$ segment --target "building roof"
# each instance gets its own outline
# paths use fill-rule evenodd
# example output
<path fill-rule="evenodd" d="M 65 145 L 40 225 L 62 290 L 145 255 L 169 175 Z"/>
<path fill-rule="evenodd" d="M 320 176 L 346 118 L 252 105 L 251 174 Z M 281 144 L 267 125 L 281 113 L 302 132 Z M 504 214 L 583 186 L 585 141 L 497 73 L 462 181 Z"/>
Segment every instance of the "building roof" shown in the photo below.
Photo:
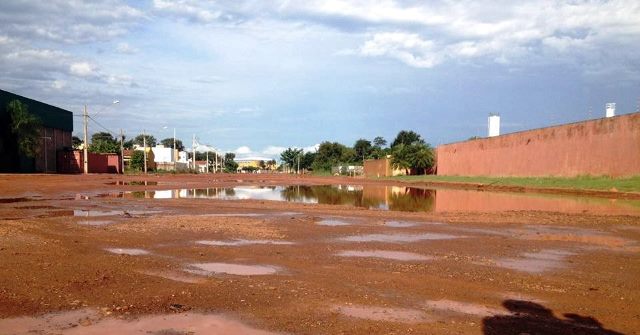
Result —
<path fill-rule="evenodd" d="M 73 130 L 73 115 L 70 111 L 41 102 L 6 91 L 0 89 L 0 119 L 4 119 L 9 116 L 2 115 L 8 113 L 6 106 L 13 100 L 18 100 L 27 105 L 29 112 L 39 117 L 44 127 L 60 129 L 65 131 L 72 132 Z"/>

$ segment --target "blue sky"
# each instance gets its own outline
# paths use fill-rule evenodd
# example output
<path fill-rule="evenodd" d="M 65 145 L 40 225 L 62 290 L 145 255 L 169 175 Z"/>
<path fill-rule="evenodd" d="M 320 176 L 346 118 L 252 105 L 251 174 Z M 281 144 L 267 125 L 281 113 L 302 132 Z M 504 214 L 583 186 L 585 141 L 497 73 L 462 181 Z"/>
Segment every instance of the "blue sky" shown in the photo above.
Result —
<path fill-rule="evenodd" d="M 400 129 L 415 130 L 434 145 L 485 135 L 488 113 L 501 113 L 503 133 L 604 116 L 604 103 L 616 101 L 618 115 L 636 111 L 640 97 L 640 1 L 369 1 L 347 0 L 307 1 L 108 1 L 98 2 L 66 1 L 0 1 L 0 88 L 41 100 L 80 114 L 84 103 L 103 127 L 118 133 L 121 127 L 130 138 L 145 129 L 159 139 L 172 136 L 174 126 L 179 137 L 190 146 L 192 133 L 203 143 L 244 156 L 276 156 L 284 147 L 299 147 L 309 149 L 327 139 L 351 145 L 359 138 L 382 136 L 391 141 Z M 82 125 L 77 121 L 73 126 L 79 136 Z M 92 122 L 90 132 L 104 130 Z"/>

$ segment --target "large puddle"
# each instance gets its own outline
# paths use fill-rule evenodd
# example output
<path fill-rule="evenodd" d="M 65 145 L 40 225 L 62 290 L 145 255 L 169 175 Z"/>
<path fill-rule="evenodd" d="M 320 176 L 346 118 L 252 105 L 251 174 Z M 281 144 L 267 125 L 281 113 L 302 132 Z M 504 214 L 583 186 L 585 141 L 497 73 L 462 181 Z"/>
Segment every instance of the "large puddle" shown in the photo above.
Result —
<path fill-rule="evenodd" d="M 251 265 L 228 263 L 196 263 L 194 264 L 190 264 L 186 271 L 190 273 L 202 275 L 218 275 L 223 274 L 244 276 L 267 275 L 275 274 L 281 270 L 279 267 L 268 265 Z"/>
<path fill-rule="evenodd" d="M 221 187 L 121 192 L 110 194 L 110 196 L 144 198 L 167 199 L 184 198 L 188 199 L 255 200 L 285 201 L 290 202 L 337 205 L 347 205 L 372 209 L 417 212 L 491 212 L 527 210 L 532 211 L 547 211 L 573 213 L 595 213 L 640 215 L 640 200 L 627 200 L 526 193 L 493 192 L 468 190 L 434 189 L 416 187 L 369 185 L 327 185 L 261 186 L 243 186 Z"/>
<path fill-rule="evenodd" d="M 161 335 L 207 334 L 218 335 L 234 334 L 243 335 L 272 335 L 277 333 L 268 332 L 250 327 L 240 322 L 221 315 L 190 313 L 158 315 L 147 316 L 129 320 L 103 316 L 99 311 L 86 309 L 61 313 L 53 313 L 36 317 L 22 317 L 7 319 L 0 319 L 0 333 L 5 334 L 25 335 L 30 334 L 64 334 L 68 335 L 81 334 L 103 335 L 118 334 L 152 334 Z"/>

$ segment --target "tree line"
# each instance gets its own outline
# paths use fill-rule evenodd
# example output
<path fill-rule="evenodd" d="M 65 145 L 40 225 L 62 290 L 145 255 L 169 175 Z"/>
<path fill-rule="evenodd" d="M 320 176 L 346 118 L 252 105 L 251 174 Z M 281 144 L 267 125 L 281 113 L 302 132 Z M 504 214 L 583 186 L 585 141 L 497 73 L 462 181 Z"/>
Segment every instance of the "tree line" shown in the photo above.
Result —
<path fill-rule="evenodd" d="M 332 167 L 340 165 L 362 165 L 365 159 L 377 159 L 389 157 L 394 168 L 404 170 L 406 174 L 426 174 L 432 170 L 434 163 L 434 150 L 420 135 L 413 131 L 401 130 L 389 147 L 386 140 L 382 137 L 375 137 L 372 141 L 362 138 L 357 140 L 352 147 L 336 142 L 325 141 L 321 143 L 316 152 L 305 152 L 301 149 L 295 148 L 288 148 L 280 154 L 280 158 L 285 166 L 294 171 L 302 170 L 325 171 L 330 171 Z"/>

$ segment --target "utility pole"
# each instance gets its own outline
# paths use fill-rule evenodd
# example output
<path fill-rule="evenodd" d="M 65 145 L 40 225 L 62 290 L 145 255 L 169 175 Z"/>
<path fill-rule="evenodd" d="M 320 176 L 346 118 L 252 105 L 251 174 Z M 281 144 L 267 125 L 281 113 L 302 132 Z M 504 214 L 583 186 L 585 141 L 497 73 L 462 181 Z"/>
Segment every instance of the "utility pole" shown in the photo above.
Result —
<path fill-rule="evenodd" d="M 192 165 L 195 172 L 196 169 L 196 158 L 195 141 L 195 134 L 193 134 L 192 141 L 192 157 L 193 163 Z"/>
<path fill-rule="evenodd" d="M 84 111 L 83 115 L 84 125 L 84 141 L 83 150 L 84 174 L 88 174 L 88 120 L 87 107 L 88 106 L 84 105 Z"/>
<path fill-rule="evenodd" d="M 297 174 L 300 174 L 300 154 L 298 154 L 297 157 Z"/>
<path fill-rule="evenodd" d="M 173 149 L 172 153 L 174 165 L 174 171 L 175 169 L 175 162 L 177 161 L 176 144 L 176 131 L 174 126 L 173 133 Z"/>
<path fill-rule="evenodd" d="M 209 150 L 207 150 L 206 155 L 206 172 L 208 175 L 209 171 Z"/>
<path fill-rule="evenodd" d="M 144 162 L 144 173 L 147 174 L 147 160 L 146 143 L 146 130 L 143 130 L 143 144 Z"/>
<path fill-rule="evenodd" d="M 121 173 L 124 174 L 124 153 L 123 144 L 124 136 L 123 131 L 124 130 L 120 129 L 120 145 L 121 163 Z"/>
<path fill-rule="evenodd" d="M 214 173 L 217 173 L 218 169 L 218 155 L 217 151 L 214 151 L 215 158 Z"/>

